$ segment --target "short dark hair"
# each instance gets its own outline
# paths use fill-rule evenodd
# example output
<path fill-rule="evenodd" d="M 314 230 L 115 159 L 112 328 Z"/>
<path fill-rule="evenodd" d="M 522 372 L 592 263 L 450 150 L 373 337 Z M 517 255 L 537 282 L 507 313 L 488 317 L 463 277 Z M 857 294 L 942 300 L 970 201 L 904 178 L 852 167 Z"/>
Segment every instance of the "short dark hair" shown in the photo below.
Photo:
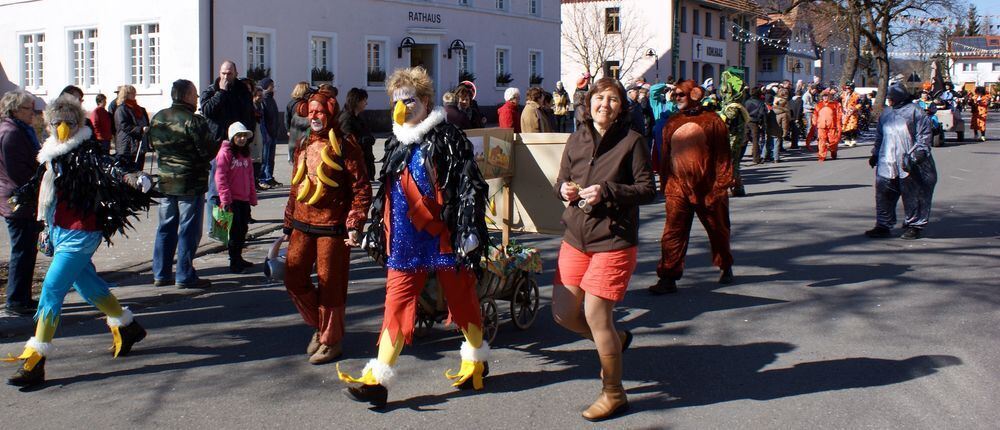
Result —
<path fill-rule="evenodd" d="M 84 93 L 82 89 L 74 85 L 69 85 L 64 87 L 60 93 L 60 96 L 68 94 L 72 94 L 81 99 L 84 97 Z"/>
<path fill-rule="evenodd" d="M 170 95 L 172 100 L 176 102 L 181 100 L 194 85 L 194 82 L 184 79 L 179 79 L 173 82 Z"/>
<path fill-rule="evenodd" d="M 358 105 L 363 101 L 368 99 L 369 96 L 367 91 L 364 89 L 354 87 L 350 89 L 347 94 L 345 102 L 344 109 L 352 115 L 354 115 L 354 111 Z"/>
<path fill-rule="evenodd" d="M 544 100 L 544 92 L 545 92 L 542 88 L 538 87 L 532 87 L 527 90 L 526 96 L 526 100 L 535 102 L 541 104 Z"/>
<path fill-rule="evenodd" d="M 593 119 L 590 113 L 591 109 L 591 100 L 594 95 L 600 92 L 610 89 L 614 90 L 619 98 L 623 107 L 614 121 L 612 127 L 620 123 L 625 123 L 628 119 L 628 115 L 624 114 L 627 101 L 627 95 L 625 89 L 619 81 L 610 77 L 606 77 L 596 80 L 586 95 L 584 102 L 585 108 L 583 114 L 583 118 L 585 123 L 592 126 Z"/>
<path fill-rule="evenodd" d="M 96 95 L 95 100 L 96 103 L 99 104 L 103 103 L 107 101 L 107 97 L 104 93 L 100 93 Z"/>

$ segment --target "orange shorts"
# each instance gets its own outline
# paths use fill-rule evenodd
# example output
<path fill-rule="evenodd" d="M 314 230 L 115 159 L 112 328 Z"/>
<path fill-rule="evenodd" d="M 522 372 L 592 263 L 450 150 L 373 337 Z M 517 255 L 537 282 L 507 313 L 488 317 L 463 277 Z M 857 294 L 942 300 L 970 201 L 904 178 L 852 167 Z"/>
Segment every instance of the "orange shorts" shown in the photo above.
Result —
<path fill-rule="evenodd" d="M 584 253 L 563 241 L 558 256 L 557 268 L 553 284 L 560 285 L 578 286 L 587 293 L 608 300 L 617 302 L 623 299 L 631 277 L 637 266 L 637 247 L 632 247 L 620 250 L 603 252 Z"/>

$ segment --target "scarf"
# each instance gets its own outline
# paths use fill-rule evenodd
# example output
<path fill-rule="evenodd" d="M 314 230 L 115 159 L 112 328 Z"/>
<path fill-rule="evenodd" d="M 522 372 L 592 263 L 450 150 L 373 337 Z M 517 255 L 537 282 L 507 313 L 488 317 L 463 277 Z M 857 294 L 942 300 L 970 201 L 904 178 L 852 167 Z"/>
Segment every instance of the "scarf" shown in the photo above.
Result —
<path fill-rule="evenodd" d="M 132 111 L 134 115 L 137 119 L 141 118 L 145 118 L 145 112 L 143 108 L 137 104 L 136 100 L 132 99 L 127 99 L 124 104 Z"/>
<path fill-rule="evenodd" d="M 26 123 L 16 118 L 12 117 L 11 118 L 16 125 L 24 131 L 27 135 L 33 146 L 36 151 L 40 150 L 41 146 L 38 139 L 35 129 Z"/>

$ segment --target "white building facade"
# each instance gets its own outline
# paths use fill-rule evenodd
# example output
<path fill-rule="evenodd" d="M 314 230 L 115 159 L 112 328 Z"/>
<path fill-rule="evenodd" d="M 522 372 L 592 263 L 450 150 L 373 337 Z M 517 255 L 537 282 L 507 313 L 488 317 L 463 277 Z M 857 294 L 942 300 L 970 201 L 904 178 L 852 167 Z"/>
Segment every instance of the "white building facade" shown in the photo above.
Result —
<path fill-rule="evenodd" d="M 670 77 L 677 79 L 694 79 L 700 83 L 709 77 L 718 83 L 722 72 L 729 66 L 745 67 L 748 83 L 756 83 L 757 43 L 738 41 L 732 29 L 737 28 L 754 28 L 760 12 L 756 3 L 748 0 L 621 0 L 615 1 L 563 0 L 562 80 L 570 89 L 586 70 L 579 52 L 572 47 L 575 37 L 574 16 L 596 8 L 602 15 L 606 37 L 626 37 L 632 42 L 619 51 L 626 52 L 609 56 L 607 67 L 598 68 L 628 83 L 640 78 L 648 82 L 665 81 Z M 590 70 L 594 76 L 604 76 L 598 70 Z M 636 49 L 640 55 L 636 58 Z"/>
<path fill-rule="evenodd" d="M 1000 82 L 1000 36 L 972 36 L 968 37 L 954 37 L 950 39 L 951 52 L 957 53 L 950 58 L 950 77 L 956 88 L 965 88 L 970 91 L 977 86 L 989 86 Z"/>
<path fill-rule="evenodd" d="M 532 78 L 551 84 L 559 77 L 559 0 L 290 0 L 283 2 L 260 0 L 176 0 L 172 2 L 139 0 L 126 3 L 110 0 L 0 0 L 0 13 L 6 25 L 0 31 L 0 92 L 21 86 L 48 101 L 67 84 L 75 84 L 85 90 L 85 108 L 93 107 L 93 96 L 100 92 L 112 97 L 116 86 L 129 83 L 138 89 L 138 102 L 152 112 L 169 105 L 170 83 L 181 78 L 192 80 L 202 89 L 213 83 L 222 60 L 235 60 L 241 77 L 249 70 L 268 73 L 276 83 L 276 99 L 282 110 L 293 86 L 300 81 L 333 83 L 344 95 L 352 86 L 369 90 L 369 109 L 388 109 L 384 80 L 395 68 L 424 65 L 433 77 L 438 95 L 474 75 L 478 91 L 477 100 L 483 108 L 501 103 L 503 91 L 509 86 L 526 88 Z M 509 83 L 496 82 L 499 75 L 512 79 Z"/>

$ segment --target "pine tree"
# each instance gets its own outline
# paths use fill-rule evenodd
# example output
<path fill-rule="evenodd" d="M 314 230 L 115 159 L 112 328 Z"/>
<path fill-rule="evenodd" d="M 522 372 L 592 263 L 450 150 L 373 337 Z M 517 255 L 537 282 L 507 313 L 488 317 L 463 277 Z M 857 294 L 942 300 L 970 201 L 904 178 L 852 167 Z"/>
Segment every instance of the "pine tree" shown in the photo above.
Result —
<path fill-rule="evenodd" d="M 976 36 L 980 35 L 980 26 L 978 13 L 975 5 L 970 5 L 966 18 L 967 22 L 966 35 L 969 36 Z"/>

